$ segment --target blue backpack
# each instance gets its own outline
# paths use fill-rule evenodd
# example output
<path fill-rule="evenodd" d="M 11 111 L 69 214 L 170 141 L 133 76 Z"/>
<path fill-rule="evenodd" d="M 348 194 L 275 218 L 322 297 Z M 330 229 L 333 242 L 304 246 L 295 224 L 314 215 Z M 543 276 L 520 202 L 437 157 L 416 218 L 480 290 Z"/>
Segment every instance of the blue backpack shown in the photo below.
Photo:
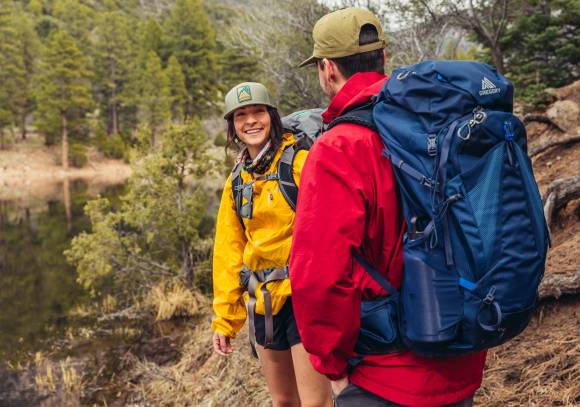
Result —
<path fill-rule="evenodd" d="M 527 153 L 526 133 L 523 124 L 512 113 L 513 86 L 488 65 L 464 61 L 428 61 L 395 70 L 375 101 L 373 119 L 385 146 L 384 154 L 391 159 L 398 183 L 407 229 L 404 245 L 404 278 L 401 289 L 396 322 L 389 321 L 388 330 L 396 323 L 403 346 L 425 356 L 442 356 L 463 354 L 499 345 L 519 334 L 527 325 L 537 304 L 539 284 L 543 276 L 549 239 L 540 197 Z"/>

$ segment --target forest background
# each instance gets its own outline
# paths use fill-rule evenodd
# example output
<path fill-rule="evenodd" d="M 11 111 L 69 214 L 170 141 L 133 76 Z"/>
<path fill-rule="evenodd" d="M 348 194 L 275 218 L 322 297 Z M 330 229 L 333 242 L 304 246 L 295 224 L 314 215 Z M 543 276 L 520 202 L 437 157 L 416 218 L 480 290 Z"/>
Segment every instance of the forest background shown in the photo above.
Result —
<path fill-rule="evenodd" d="M 564 86 L 580 78 L 580 0 L 482 0 L 466 2 L 443 0 L 374 1 L 256 0 L 20 0 L 0 0 L 0 150 L 10 149 L 35 134 L 48 146 L 59 146 L 62 169 L 86 165 L 88 149 L 98 149 L 105 156 L 130 162 L 133 171 L 125 193 L 118 203 L 102 197 L 90 202 L 85 209 L 91 220 L 91 231 L 76 236 L 65 255 L 77 269 L 79 283 L 112 313 L 150 307 L 158 320 L 182 316 L 198 318 L 211 292 L 211 253 L 216 199 L 234 158 L 222 153 L 226 141 L 221 119 L 224 92 L 240 81 L 263 81 L 273 92 L 282 113 L 326 105 L 314 69 L 297 69 L 296 64 L 310 55 L 312 48 L 311 29 L 318 18 L 335 8 L 353 5 L 369 8 L 382 18 L 387 36 L 387 73 L 395 67 L 428 59 L 469 59 L 490 63 L 514 82 L 519 115 L 533 113 L 554 101 L 547 89 Z"/>

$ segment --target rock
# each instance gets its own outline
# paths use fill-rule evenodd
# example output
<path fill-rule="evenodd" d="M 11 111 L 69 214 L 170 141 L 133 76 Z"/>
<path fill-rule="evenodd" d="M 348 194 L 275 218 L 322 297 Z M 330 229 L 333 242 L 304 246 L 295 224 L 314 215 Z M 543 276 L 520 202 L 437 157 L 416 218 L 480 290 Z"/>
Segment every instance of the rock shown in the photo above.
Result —
<path fill-rule="evenodd" d="M 566 99 L 574 101 L 580 105 L 580 79 L 578 81 L 558 89 L 547 89 L 546 91 L 550 94 L 554 96 L 559 100 L 563 100 Z"/>
<path fill-rule="evenodd" d="M 546 114 L 549 119 L 561 129 L 566 132 L 572 133 L 577 127 L 580 116 L 580 107 L 575 101 L 569 100 L 561 100 L 556 102 L 547 110 Z"/>

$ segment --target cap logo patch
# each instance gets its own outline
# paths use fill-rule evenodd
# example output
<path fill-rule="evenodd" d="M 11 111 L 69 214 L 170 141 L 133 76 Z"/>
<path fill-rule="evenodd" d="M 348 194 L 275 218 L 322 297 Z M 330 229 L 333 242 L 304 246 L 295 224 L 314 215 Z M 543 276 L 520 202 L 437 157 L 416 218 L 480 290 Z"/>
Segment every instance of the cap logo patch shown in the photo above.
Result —
<path fill-rule="evenodd" d="M 244 85 L 237 88 L 237 94 L 238 102 L 241 103 L 252 99 L 252 97 L 251 90 L 249 85 Z"/>

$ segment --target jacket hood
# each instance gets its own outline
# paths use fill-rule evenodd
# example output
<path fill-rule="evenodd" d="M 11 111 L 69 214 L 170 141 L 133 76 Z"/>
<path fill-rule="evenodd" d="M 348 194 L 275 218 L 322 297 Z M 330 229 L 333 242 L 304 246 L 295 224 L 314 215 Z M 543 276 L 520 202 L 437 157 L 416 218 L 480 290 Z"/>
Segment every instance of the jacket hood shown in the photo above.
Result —
<path fill-rule="evenodd" d="M 371 97 L 379 93 L 384 83 L 388 78 L 388 76 L 375 72 L 360 72 L 351 76 L 331 101 L 330 105 L 322 115 L 324 123 L 329 123 L 349 108 L 369 101 Z"/>

